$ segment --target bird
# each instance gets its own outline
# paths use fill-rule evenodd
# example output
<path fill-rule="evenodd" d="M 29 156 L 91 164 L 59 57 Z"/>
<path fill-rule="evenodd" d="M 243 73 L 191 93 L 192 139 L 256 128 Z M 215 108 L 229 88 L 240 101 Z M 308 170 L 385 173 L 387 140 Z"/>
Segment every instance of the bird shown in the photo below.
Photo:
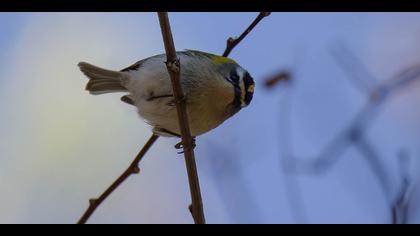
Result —
<path fill-rule="evenodd" d="M 217 127 L 251 103 L 253 96 L 255 83 L 250 73 L 230 58 L 196 50 L 185 50 L 176 52 L 180 62 L 180 81 L 182 90 L 184 94 L 191 135 L 195 137 L 203 134 Z M 140 117 L 151 126 L 152 131 L 155 135 L 167 137 L 181 137 L 179 124 L 171 82 L 165 63 L 166 54 L 159 54 L 139 61 L 128 67 L 121 70 L 109 70 L 84 62 L 78 63 L 79 70 L 89 79 L 85 89 L 92 95 L 121 92 L 126 94 L 120 100 L 136 107 Z"/>

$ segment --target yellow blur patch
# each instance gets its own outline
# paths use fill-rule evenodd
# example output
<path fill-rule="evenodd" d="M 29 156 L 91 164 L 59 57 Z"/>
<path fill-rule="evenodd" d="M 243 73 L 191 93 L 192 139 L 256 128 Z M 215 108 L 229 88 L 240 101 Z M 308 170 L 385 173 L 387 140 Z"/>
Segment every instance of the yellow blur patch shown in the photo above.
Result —
<path fill-rule="evenodd" d="M 250 85 L 248 88 L 248 92 L 251 93 L 255 92 L 254 91 L 254 89 L 255 85 Z"/>
<path fill-rule="evenodd" d="M 194 50 L 186 49 L 187 52 L 194 56 L 198 56 L 203 55 L 209 58 L 216 64 L 237 64 L 235 61 L 229 58 L 209 53 L 196 50 Z"/>
<path fill-rule="evenodd" d="M 213 62 L 217 64 L 238 64 L 235 61 L 229 58 L 220 56 L 214 56 L 212 59 Z"/>

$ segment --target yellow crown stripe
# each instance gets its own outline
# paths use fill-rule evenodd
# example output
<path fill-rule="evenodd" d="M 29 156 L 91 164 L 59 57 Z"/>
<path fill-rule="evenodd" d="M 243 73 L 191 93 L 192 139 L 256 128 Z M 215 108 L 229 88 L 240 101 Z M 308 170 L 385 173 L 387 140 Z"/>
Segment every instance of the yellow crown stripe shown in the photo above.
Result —
<path fill-rule="evenodd" d="M 237 64 L 235 61 L 229 58 L 209 53 L 196 50 L 192 50 L 188 49 L 185 51 L 193 56 L 198 56 L 203 55 L 207 57 L 212 60 L 215 64 Z"/>
<path fill-rule="evenodd" d="M 213 62 L 217 64 L 238 64 L 235 61 L 229 58 L 220 56 L 214 56 L 212 59 Z"/>

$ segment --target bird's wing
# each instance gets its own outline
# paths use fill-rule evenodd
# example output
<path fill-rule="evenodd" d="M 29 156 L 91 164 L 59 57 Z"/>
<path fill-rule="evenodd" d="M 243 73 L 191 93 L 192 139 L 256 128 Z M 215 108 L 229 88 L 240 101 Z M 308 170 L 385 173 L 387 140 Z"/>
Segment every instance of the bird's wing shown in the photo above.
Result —
<path fill-rule="evenodd" d="M 130 105 L 136 106 L 135 105 L 135 103 L 133 97 L 130 95 L 126 95 L 122 97 L 121 96 L 121 101 L 122 101 Z"/>
<path fill-rule="evenodd" d="M 138 70 L 139 68 L 145 60 L 146 59 L 142 60 L 141 60 L 128 67 L 121 70 L 119 71 L 123 72 L 126 72 L 134 70 Z"/>

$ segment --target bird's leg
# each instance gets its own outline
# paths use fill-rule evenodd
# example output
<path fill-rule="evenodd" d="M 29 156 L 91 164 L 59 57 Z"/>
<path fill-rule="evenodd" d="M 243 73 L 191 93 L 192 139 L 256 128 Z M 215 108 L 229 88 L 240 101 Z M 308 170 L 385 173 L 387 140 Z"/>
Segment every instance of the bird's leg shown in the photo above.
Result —
<path fill-rule="evenodd" d="M 168 94 L 166 95 L 152 96 L 146 99 L 146 101 L 152 101 L 157 99 L 166 98 L 170 98 L 174 96 L 172 94 Z"/>
<path fill-rule="evenodd" d="M 154 133 L 158 135 L 172 136 L 180 138 L 182 138 L 181 135 L 178 134 L 163 128 L 159 128 L 155 127 L 153 130 Z M 174 147 L 177 149 L 183 149 L 184 147 L 182 140 L 181 142 L 177 143 Z M 196 146 L 195 141 L 195 137 L 192 137 L 191 149 L 192 148 L 194 149 Z M 180 152 L 177 153 L 180 154 L 185 153 L 182 151 Z"/>
<path fill-rule="evenodd" d="M 154 132 L 158 134 L 160 133 L 163 134 L 171 136 L 176 136 L 174 137 L 182 138 L 182 136 L 166 129 L 162 128 L 154 128 Z M 169 106 L 175 106 L 177 102 L 178 103 L 186 102 L 186 96 L 183 96 L 181 99 L 177 100 L 173 99 L 166 104 Z M 163 95 L 159 96 L 151 96 L 151 97 L 147 99 L 147 101 L 151 101 L 157 99 L 164 98 L 173 97 L 173 95 Z M 185 145 L 184 145 L 182 141 L 173 146 L 177 149 L 183 149 Z M 190 147 L 194 149 L 196 147 L 195 138 L 196 137 L 192 137 L 192 142 L 190 145 Z M 177 153 L 180 154 L 181 154 L 185 152 L 183 151 L 179 152 Z"/>

